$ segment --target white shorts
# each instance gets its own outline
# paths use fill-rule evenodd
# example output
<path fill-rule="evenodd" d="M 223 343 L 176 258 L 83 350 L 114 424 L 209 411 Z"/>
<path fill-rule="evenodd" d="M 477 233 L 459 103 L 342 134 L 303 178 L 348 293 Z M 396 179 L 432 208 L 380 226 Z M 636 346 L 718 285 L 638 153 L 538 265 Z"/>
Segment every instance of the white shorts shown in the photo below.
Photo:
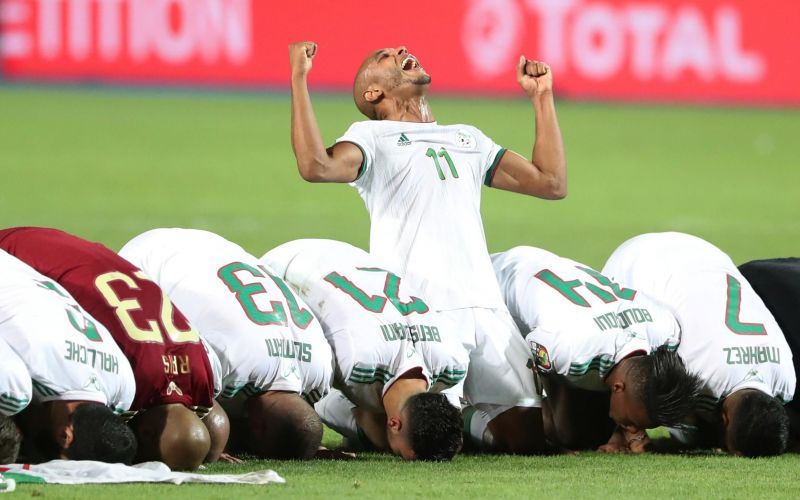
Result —
<path fill-rule="evenodd" d="M 0 415 L 10 416 L 20 412 L 28 405 L 32 397 L 32 382 L 26 366 L 22 360 L 8 345 L 5 341 L 0 340 L 0 360 L 2 360 L 2 370 L 0 370 Z"/>
<path fill-rule="evenodd" d="M 464 397 L 474 406 L 488 407 L 490 405 L 504 409 L 494 413 L 499 413 L 511 407 L 541 407 L 542 398 L 532 369 L 533 363 L 530 351 L 508 311 L 504 309 L 467 308 L 438 312 L 454 322 L 461 337 L 462 344 L 470 354 L 470 363 L 464 387 Z"/>

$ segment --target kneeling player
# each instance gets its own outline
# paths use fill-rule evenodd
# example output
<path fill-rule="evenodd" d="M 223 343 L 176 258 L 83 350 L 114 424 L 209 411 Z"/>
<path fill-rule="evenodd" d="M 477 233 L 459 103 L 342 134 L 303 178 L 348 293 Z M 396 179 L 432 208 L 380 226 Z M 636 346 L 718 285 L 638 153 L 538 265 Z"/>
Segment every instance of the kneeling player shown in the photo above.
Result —
<path fill-rule="evenodd" d="M 130 363 L 136 380 L 136 395 L 130 409 L 138 412 L 131 423 L 136 432 L 139 443 L 138 460 L 161 460 L 174 469 L 196 469 L 205 459 L 214 460 L 208 450 L 221 448 L 212 441 L 220 435 L 216 432 L 211 434 L 199 417 L 211 411 L 214 395 L 214 379 L 208 356 L 198 334 L 158 287 L 141 271 L 108 248 L 53 229 L 37 228 L 15 228 L 0 231 L 0 247 L 64 287 L 92 316 L 106 326 Z"/>
<path fill-rule="evenodd" d="M 118 415 L 129 408 L 135 392 L 135 384 L 130 366 L 105 328 L 90 317 L 62 287 L 5 252 L 0 251 L 0 337 L 13 354 L 2 353 L 4 386 L 10 377 L 16 377 L 18 389 L 3 387 L 0 397 L 0 410 L 7 414 L 21 410 L 30 399 L 32 384 L 34 404 L 18 415 L 31 460 L 61 458 L 131 463 L 136 450 L 136 441 L 132 432 Z M 44 445 L 45 449 L 34 450 L 27 445 Z"/>
<path fill-rule="evenodd" d="M 491 257 L 504 299 L 521 330 L 525 331 L 547 394 L 545 426 L 549 438 L 560 446 L 572 449 L 596 448 L 611 439 L 608 449 L 628 440 L 638 451 L 645 436 L 638 430 L 681 422 L 691 411 L 699 385 L 697 378 L 688 374 L 680 357 L 674 352 L 680 341 L 680 328 L 671 313 L 634 290 L 621 287 L 589 267 L 538 248 L 517 247 Z M 626 435 L 625 429 L 631 427 L 639 431 Z M 612 436 L 615 422 L 618 428 Z"/>
<path fill-rule="evenodd" d="M 755 260 L 739 266 L 740 271 L 763 301 L 774 317 L 782 331 L 793 356 L 793 363 L 796 374 L 800 369 L 800 309 L 800 258 L 775 258 L 777 259 Z M 786 404 L 785 408 L 790 419 L 790 432 L 789 451 L 800 452 L 800 397 L 797 393 L 797 386 L 792 401 Z"/>
<path fill-rule="evenodd" d="M 334 384 L 358 407 L 359 424 L 375 447 L 411 460 L 450 460 L 462 446 L 462 421 L 460 411 L 440 392 L 450 390 L 453 403 L 457 404 L 461 382 L 466 375 L 467 355 L 457 340 L 441 331 L 427 305 L 418 297 L 407 295 L 400 278 L 391 272 L 375 266 L 375 262 L 366 252 L 344 243 L 327 240 L 297 240 L 280 246 L 266 254 L 262 260 L 297 290 L 318 317 L 335 356 Z"/>
<path fill-rule="evenodd" d="M 618 247 L 606 263 L 603 274 L 643 292 L 671 308 L 681 327 L 681 341 L 678 351 L 690 370 L 699 376 L 704 385 L 699 406 L 692 422 L 674 433 L 687 444 L 721 447 L 732 453 L 748 456 L 780 455 L 786 450 L 788 435 L 788 420 L 783 405 L 793 397 L 796 382 L 791 352 L 777 323 L 762 301 L 726 254 L 703 239 L 681 233 L 653 233 L 634 237 Z"/>
<path fill-rule="evenodd" d="M 311 404 L 328 392 L 332 371 L 332 354 L 319 323 L 304 303 L 294 295 L 288 286 L 238 245 L 210 232 L 184 229 L 155 229 L 136 237 L 123 247 L 119 254 L 146 272 L 165 290 L 217 355 L 221 364 L 221 401 L 233 420 L 246 415 L 247 424 L 242 428 L 232 427 L 233 442 L 243 444 L 246 450 L 264 458 L 310 458 L 317 452 L 322 436 L 322 425 Z"/>

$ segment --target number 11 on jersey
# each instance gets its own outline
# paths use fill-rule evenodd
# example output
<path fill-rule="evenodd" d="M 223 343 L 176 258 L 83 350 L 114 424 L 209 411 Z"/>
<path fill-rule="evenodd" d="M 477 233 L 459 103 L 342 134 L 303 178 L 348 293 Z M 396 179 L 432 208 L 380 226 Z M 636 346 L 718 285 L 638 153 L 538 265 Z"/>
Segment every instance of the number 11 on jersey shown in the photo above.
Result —
<path fill-rule="evenodd" d="M 443 146 L 438 153 L 432 148 L 428 148 L 425 154 L 433 160 L 439 178 L 441 180 L 445 180 L 445 175 L 442 169 L 438 157 L 444 158 L 449 168 L 453 178 L 458 178 L 459 176 L 456 168 L 449 154 Z"/>

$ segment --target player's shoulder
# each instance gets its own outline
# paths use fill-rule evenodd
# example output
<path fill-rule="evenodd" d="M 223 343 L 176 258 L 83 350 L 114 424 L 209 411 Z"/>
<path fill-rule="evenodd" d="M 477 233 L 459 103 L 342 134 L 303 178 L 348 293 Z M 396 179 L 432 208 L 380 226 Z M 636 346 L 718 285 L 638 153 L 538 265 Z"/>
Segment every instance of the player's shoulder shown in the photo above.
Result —
<path fill-rule="evenodd" d="M 498 267 L 524 265 L 540 265 L 557 262 L 566 262 L 567 260 L 547 250 L 531 246 L 525 246 L 524 245 L 514 247 L 502 252 L 491 254 L 492 261 L 496 268 Z"/>
<path fill-rule="evenodd" d="M 294 261 L 311 262 L 318 266 L 338 262 L 350 262 L 368 255 L 366 251 L 351 244 L 342 241 L 326 239 L 299 239 L 284 243 L 266 252 L 261 260 L 280 275 L 284 275 L 290 263 Z"/>

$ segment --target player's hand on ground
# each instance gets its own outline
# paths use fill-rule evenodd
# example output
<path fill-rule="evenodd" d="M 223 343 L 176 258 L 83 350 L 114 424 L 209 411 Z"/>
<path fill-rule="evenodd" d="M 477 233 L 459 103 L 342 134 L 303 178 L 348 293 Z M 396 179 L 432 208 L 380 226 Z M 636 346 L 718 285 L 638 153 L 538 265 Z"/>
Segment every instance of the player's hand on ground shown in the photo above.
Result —
<path fill-rule="evenodd" d="M 357 455 L 355 453 L 336 450 L 333 450 L 320 446 L 314 458 L 326 460 L 352 460 L 357 458 Z"/>
<path fill-rule="evenodd" d="M 650 439 L 644 430 L 635 429 L 618 426 L 607 443 L 599 447 L 597 451 L 601 453 L 633 453 L 637 454 L 646 452 L 647 448 L 650 443 Z"/>
<path fill-rule="evenodd" d="M 650 443 L 650 439 L 645 430 L 635 430 L 623 429 L 623 432 L 628 450 L 632 453 L 643 453 L 647 451 L 647 448 Z"/>
<path fill-rule="evenodd" d="M 621 429 L 617 427 L 607 443 L 599 447 L 597 451 L 601 453 L 624 453 L 628 451 L 627 444 Z"/>
<path fill-rule="evenodd" d="M 290 67 L 292 72 L 292 76 L 304 76 L 308 74 L 312 66 L 312 60 L 316 54 L 317 48 L 316 43 L 307 41 L 289 44 L 289 49 Z"/>
<path fill-rule="evenodd" d="M 527 60 L 522 54 L 517 64 L 517 80 L 519 84 L 528 95 L 532 97 L 536 95 L 540 95 L 552 92 L 552 73 L 550 67 L 544 62 Z"/>
<path fill-rule="evenodd" d="M 233 464 L 243 464 L 246 462 L 236 457 L 224 452 L 218 457 L 218 462 Z"/>

